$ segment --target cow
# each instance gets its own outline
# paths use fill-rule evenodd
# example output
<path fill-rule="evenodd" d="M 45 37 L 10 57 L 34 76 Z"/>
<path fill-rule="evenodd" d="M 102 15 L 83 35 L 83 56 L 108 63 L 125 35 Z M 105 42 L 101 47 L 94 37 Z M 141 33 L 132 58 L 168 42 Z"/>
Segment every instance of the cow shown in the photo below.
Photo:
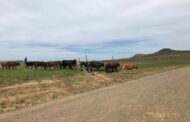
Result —
<path fill-rule="evenodd" d="M 134 64 L 124 64 L 122 68 L 121 72 L 125 72 L 126 70 L 130 70 L 132 72 L 133 70 L 133 72 L 138 69 L 138 66 Z"/>
<path fill-rule="evenodd" d="M 88 62 L 80 62 L 80 67 L 88 67 Z"/>
<path fill-rule="evenodd" d="M 77 66 L 77 61 L 75 60 L 63 60 L 61 64 L 61 68 L 67 68 L 72 69 Z"/>
<path fill-rule="evenodd" d="M 89 70 L 89 62 L 80 62 L 80 66 L 84 72 L 84 70 Z"/>
<path fill-rule="evenodd" d="M 25 57 L 24 61 L 26 70 L 27 69 L 31 69 L 35 68 L 35 61 L 27 61 L 27 57 Z"/>
<path fill-rule="evenodd" d="M 6 62 L 2 62 L 1 64 L 1 68 L 4 69 L 16 69 L 19 65 L 20 67 L 20 63 L 15 61 L 8 61 Z"/>
<path fill-rule="evenodd" d="M 2 63 L 4 62 L 0 62 L 0 69 L 2 69 Z"/>
<path fill-rule="evenodd" d="M 101 67 L 104 67 L 104 63 L 97 61 L 91 61 L 89 62 L 81 62 L 80 65 L 81 67 L 85 67 L 86 69 L 90 71 L 93 70 L 98 70 L 96 71 L 100 70 Z"/>
<path fill-rule="evenodd" d="M 107 63 L 105 67 L 105 71 L 108 72 L 112 72 L 116 71 L 117 73 L 118 69 L 117 69 L 120 65 L 120 63 Z"/>
<path fill-rule="evenodd" d="M 24 60 L 26 69 L 34 69 L 32 68 L 38 69 L 40 67 L 42 69 L 46 70 L 47 68 L 47 63 L 42 61 L 27 61 L 27 57 L 26 56 Z"/>
<path fill-rule="evenodd" d="M 1 62 L 1 68 L 4 69 L 8 69 L 8 62 L 4 61 L 6 62 Z"/>
<path fill-rule="evenodd" d="M 61 68 L 62 62 L 60 61 L 49 61 L 47 62 L 46 62 L 48 70 L 49 69 L 53 68 L 56 69 Z"/>
<path fill-rule="evenodd" d="M 38 61 L 34 62 L 35 64 L 35 69 L 39 69 L 38 68 L 46 70 L 47 68 L 47 63 L 42 61 Z"/>
<path fill-rule="evenodd" d="M 93 71 L 93 69 L 100 70 L 101 67 L 104 67 L 104 63 L 97 61 L 91 61 L 89 64 L 89 65 L 92 69 Z"/>
<path fill-rule="evenodd" d="M 25 62 L 25 65 L 26 69 L 31 69 L 35 68 L 35 66 L 36 62 L 34 61 L 28 61 L 30 62 Z"/>

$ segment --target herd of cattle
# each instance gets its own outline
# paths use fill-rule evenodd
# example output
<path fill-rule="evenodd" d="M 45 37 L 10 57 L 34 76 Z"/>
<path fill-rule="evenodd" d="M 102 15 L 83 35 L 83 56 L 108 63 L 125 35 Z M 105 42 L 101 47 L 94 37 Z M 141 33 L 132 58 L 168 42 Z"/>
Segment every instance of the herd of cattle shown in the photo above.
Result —
<path fill-rule="evenodd" d="M 26 70 L 27 69 L 45 69 L 43 70 L 52 69 L 64 69 L 69 68 L 67 69 L 72 69 L 76 68 L 78 63 L 77 62 L 76 60 L 71 60 L 53 61 L 44 62 L 42 61 L 29 61 L 25 60 L 24 62 Z M 120 63 L 115 63 L 115 62 L 103 64 L 105 63 L 98 61 L 91 61 L 89 62 L 80 62 L 79 64 L 82 69 L 85 69 L 89 71 L 97 70 L 101 70 L 99 69 L 104 68 L 106 72 L 111 72 L 118 71 L 118 67 L 120 67 Z M 0 62 L 0 68 L 3 69 L 15 69 L 20 66 L 20 63 L 15 61 L 8 61 L 4 62 Z M 130 64 L 127 64 L 123 65 L 122 71 L 129 70 L 133 70 L 138 68 L 137 65 Z"/>

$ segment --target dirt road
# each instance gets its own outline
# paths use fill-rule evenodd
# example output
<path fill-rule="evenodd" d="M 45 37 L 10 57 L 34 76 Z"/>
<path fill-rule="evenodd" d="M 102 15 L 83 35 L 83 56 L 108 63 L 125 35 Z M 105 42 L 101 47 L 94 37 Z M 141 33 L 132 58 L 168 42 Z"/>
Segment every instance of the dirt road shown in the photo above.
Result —
<path fill-rule="evenodd" d="M 67 98 L 60 99 L 52 102 L 35 106 L 28 109 L 23 109 L 23 110 L 10 113 L 7 113 L 0 115 L 0 122 L 159 122 L 159 121 L 163 122 L 167 121 L 172 122 L 190 122 L 190 67 L 189 67 L 179 69 L 163 73 L 150 76 L 122 84 L 109 87 L 90 92 L 72 96 Z"/>

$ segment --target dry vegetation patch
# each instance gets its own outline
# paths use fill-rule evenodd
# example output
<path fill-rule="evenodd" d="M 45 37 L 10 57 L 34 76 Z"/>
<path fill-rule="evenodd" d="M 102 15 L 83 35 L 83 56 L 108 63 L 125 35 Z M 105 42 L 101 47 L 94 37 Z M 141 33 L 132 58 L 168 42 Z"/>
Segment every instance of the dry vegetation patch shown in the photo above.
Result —
<path fill-rule="evenodd" d="M 0 89 L 0 113 L 11 111 L 22 108 L 28 107 L 32 105 L 45 102 L 50 101 L 57 98 L 66 96 L 91 90 L 94 89 L 102 87 L 111 82 L 110 78 L 101 74 L 94 72 L 96 73 L 84 73 L 84 75 L 80 75 L 72 77 L 66 78 L 63 80 L 51 80 L 31 81 L 26 83 L 18 84 L 11 86 L 5 87 Z"/>

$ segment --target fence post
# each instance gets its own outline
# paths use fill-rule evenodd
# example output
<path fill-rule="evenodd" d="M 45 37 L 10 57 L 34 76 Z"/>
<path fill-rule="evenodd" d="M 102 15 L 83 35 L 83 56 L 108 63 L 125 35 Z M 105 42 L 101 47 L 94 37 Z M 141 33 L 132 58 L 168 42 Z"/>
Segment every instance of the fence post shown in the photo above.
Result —
<path fill-rule="evenodd" d="M 79 56 L 77 63 L 77 70 L 81 69 L 80 68 L 80 58 Z"/>
<path fill-rule="evenodd" d="M 86 59 L 87 65 L 87 69 L 89 72 L 89 64 L 87 55 L 85 57 Z"/>

